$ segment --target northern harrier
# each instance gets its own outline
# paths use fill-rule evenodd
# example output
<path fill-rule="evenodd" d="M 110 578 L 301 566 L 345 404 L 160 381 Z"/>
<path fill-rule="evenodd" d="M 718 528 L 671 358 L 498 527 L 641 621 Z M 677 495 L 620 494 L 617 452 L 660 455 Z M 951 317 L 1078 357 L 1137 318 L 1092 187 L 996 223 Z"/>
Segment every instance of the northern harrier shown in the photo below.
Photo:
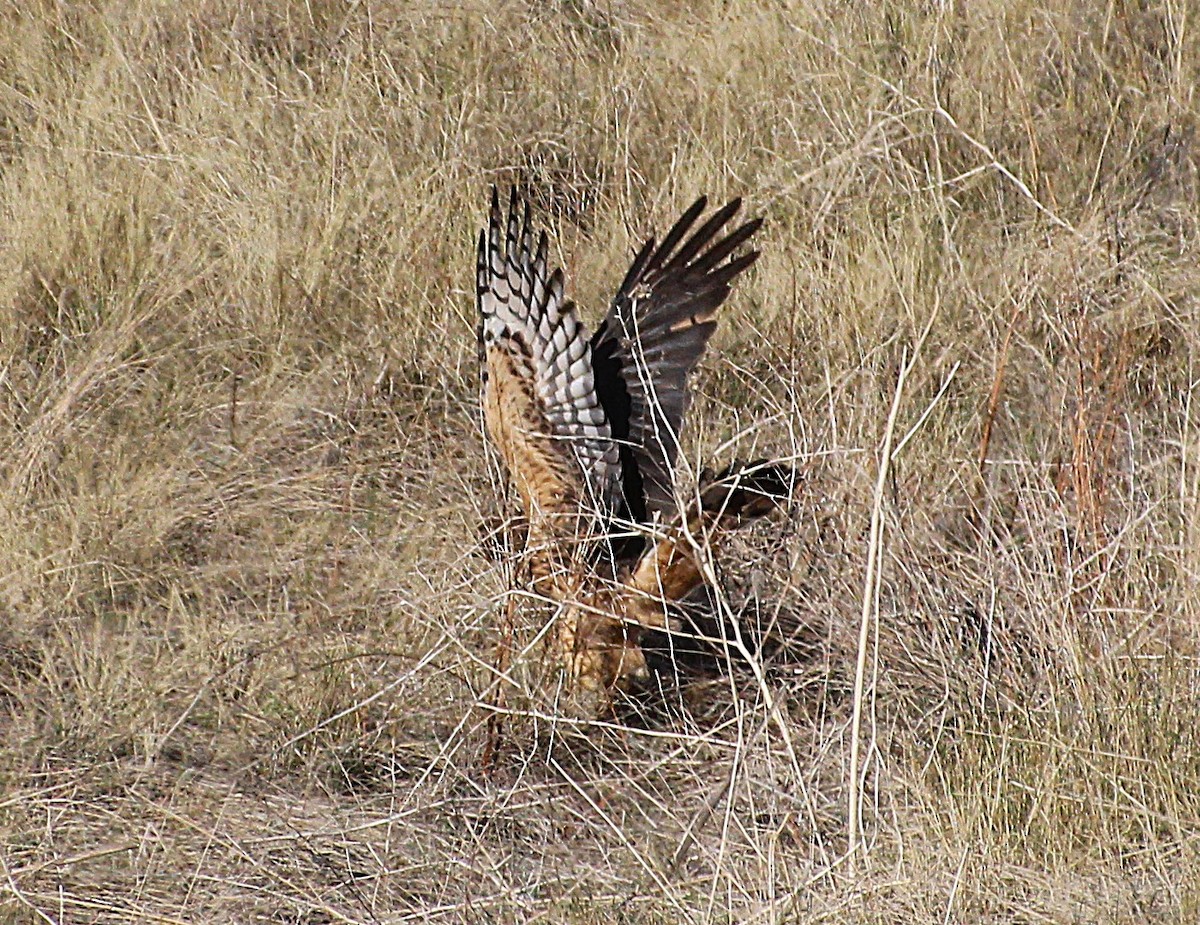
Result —
<path fill-rule="evenodd" d="M 741 249 L 762 224 L 758 218 L 727 230 L 742 204 L 735 199 L 695 228 L 708 203 L 703 197 L 693 204 L 660 242 L 651 237 L 638 252 L 600 326 L 589 339 L 564 291 L 563 272 L 549 264 L 547 235 L 531 228 L 529 204 L 513 189 L 506 217 L 493 187 L 489 221 L 478 241 L 477 292 L 486 428 L 518 497 L 527 527 L 525 565 L 531 592 L 554 608 L 550 642 L 573 690 L 607 698 L 647 674 L 640 638 L 644 629 L 670 630 L 667 608 L 703 582 L 697 539 L 766 512 L 787 490 L 791 469 L 761 465 L 737 467 L 703 481 L 691 504 L 681 511 L 675 496 L 674 472 L 687 400 L 687 380 L 716 328 L 715 314 L 736 279 L 760 254 Z"/>

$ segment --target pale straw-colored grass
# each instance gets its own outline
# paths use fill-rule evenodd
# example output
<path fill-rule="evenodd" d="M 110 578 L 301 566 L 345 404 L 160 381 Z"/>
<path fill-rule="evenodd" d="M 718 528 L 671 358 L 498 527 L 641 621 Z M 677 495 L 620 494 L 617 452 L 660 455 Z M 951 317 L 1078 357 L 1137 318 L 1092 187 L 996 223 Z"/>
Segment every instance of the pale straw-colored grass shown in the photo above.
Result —
<path fill-rule="evenodd" d="M 1197 33 L 1187 4 L 1101 5 L 1054 0 L 866 6 L 748 3 L 161 4 L 23 4 L 0 15 L 0 911 L 19 922 L 1194 922 L 1200 914 L 1200 674 L 1196 660 L 1200 534 L 1197 422 Z M 698 379 L 683 469 L 767 455 L 793 460 L 805 477 L 789 510 L 714 553 L 728 611 L 741 614 L 731 672 L 674 690 L 650 719 L 591 727 L 556 714 L 525 625 L 506 684 L 504 749 L 488 769 L 481 760 L 496 702 L 495 648 L 511 582 L 481 546 L 480 524 L 505 510 L 478 426 L 472 247 L 491 184 L 525 183 L 589 321 L 600 315 L 636 244 L 703 192 L 766 216 L 761 261 L 737 289 Z"/>

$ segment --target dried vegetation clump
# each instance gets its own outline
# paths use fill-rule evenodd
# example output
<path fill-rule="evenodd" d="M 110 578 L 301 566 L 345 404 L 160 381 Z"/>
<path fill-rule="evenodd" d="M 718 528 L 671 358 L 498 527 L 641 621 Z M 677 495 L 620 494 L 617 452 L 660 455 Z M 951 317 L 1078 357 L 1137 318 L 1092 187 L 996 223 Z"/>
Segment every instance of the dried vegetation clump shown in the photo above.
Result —
<path fill-rule="evenodd" d="M 1195 922 L 1200 915 L 1200 667 L 1196 662 L 1200 536 L 1197 100 L 1200 41 L 1186 5 L 1047 1 L 879 5 L 720 3 L 140 3 L 30 4 L 0 13 L 0 912 L 19 922 L 1035 922 Z M 493 669 L 510 580 L 479 527 L 505 515 L 478 422 L 472 247 L 491 183 L 522 182 L 559 243 L 574 295 L 595 320 L 640 241 L 703 191 L 765 215 L 761 259 L 730 302 L 699 379 L 684 454 L 691 463 L 771 456 L 791 460 L 805 476 L 790 510 L 717 552 L 719 649 L 618 723 L 590 725 L 562 717 L 533 684 L 539 649 L 526 637 L 505 676 Z"/>

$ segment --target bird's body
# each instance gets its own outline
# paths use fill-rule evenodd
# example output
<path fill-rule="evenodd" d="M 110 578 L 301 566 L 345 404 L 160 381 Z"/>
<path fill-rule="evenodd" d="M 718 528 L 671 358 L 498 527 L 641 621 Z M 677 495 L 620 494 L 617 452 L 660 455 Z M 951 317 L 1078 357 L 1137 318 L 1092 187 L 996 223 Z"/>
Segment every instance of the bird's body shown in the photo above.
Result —
<path fill-rule="evenodd" d="M 753 263 L 758 252 L 736 253 L 761 224 L 756 219 L 720 236 L 741 205 L 733 200 L 692 232 L 707 203 L 701 197 L 658 244 L 653 238 L 640 249 L 602 324 L 589 340 L 564 292 L 562 271 L 549 269 L 547 235 L 533 236 L 529 206 L 513 191 L 506 218 L 494 189 L 489 220 L 478 241 L 477 290 L 484 385 L 483 408 L 487 431 L 520 502 L 527 528 L 523 571 L 531 593 L 551 607 L 556 625 L 549 637 L 572 688 L 605 697 L 645 675 L 645 660 L 639 644 L 642 629 L 668 629 L 666 606 L 683 597 L 703 581 L 694 538 L 714 528 L 731 526 L 766 509 L 753 500 L 780 496 L 788 491 L 777 466 L 727 472 L 681 513 L 675 494 L 674 469 L 687 398 L 687 380 L 715 328 L 715 311 L 728 295 L 733 279 Z"/>

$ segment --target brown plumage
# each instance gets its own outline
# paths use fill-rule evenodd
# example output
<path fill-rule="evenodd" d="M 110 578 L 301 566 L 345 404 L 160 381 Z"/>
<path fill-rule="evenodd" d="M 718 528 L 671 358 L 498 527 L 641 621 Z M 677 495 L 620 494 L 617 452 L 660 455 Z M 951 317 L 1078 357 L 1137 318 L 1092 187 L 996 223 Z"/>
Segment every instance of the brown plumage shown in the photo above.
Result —
<path fill-rule="evenodd" d="M 564 292 L 562 270 L 549 268 L 547 235 L 532 233 L 529 205 L 513 189 L 507 217 L 493 188 L 489 222 L 478 238 L 477 289 L 485 425 L 521 505 L 527 529 L 523 571 L 530 590 L 553 612 L 552 650 L 574 690 L 601 700 L 646 674 L 646 664 L 639 642 L 644 628 L 669 630 L 666 608 L 703 582 L 695 538 L 712 535 L 762 513 L 789 492 L 791 469 L 763 464 L 733 468 L 703 483 L 696 499 L 680 514 L 673 482 L 679 435 L 687 404 L 687 381 L 715 328 L 715 314 L 735 278 L 757 260 L 758 251 L 737 252 L 762 224 L 757 218 L 725 233 L 741 202 L 731 201 L 692 231 L 708 204 L 702 196 L 658 243 L 650 238 L 638 253 L 598 330 L 589 340 Z"/>

